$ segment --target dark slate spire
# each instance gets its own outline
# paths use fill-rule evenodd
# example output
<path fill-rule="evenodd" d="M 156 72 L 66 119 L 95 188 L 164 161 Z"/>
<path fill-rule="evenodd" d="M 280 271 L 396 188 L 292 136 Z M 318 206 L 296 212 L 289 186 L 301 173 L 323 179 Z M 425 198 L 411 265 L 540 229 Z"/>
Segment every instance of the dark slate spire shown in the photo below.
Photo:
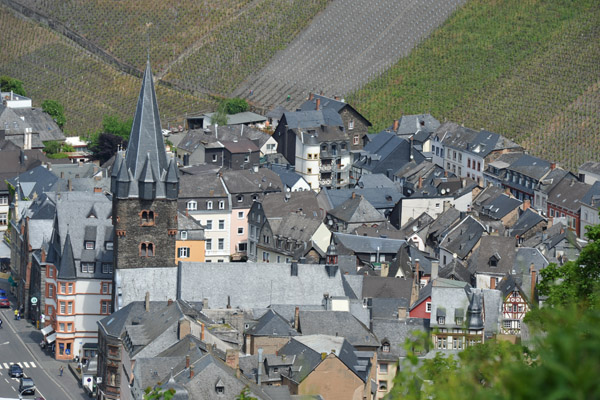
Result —
<path fill-rule="evenodd" d="M 338 256 L 337 251 L 334 242 L 332 238 L 331 243 L 328 247 L 326 257 L 326 263 L 325 267 L 329 277 L 335 277 L 338 269 Z"/>
<path fill-rule="evenodd" d="M 121 198 L 125 198 L 129 196 L 130 182 L 130 178 L 128 170 L 122 153 L 118 153 L 116 157 L 117 157 L 116 161 L 118 169 L 116 179 L 113 178 L 112 182 L 116 182 L 111 186 L 116 186 L 113 190 L 113 194 L 117 197 Z"/>
<path fill-rule="evenodd" d="M 71 243 L 70 235 L 71 234 L 67 233 L 63 250 L 61 257 L 59 266 L 58 279 L 71 280 L 77 277 L 76 273 L 76 269 L 72 246 Z"/>
<path fill-rule="evenodd" d="M 149 153 L 146 156 L 143 168 L 140 174 L 138 182 L 139 188 L 139 197 L 144 200 L 152 200 L 156 195 L 156 177 L 153 170 L 152 166 L 150 162 L 151 157 Z"/>
<path fill-rule="evenodd" d="M 473 290 L 473 288 L 470 297 L 470 303 L 468 309 L 468 325 L 469 329 L 483 329 L 484 323 L 482 317 L 482 295 L 481 291 Z"/>
<path fill-rule="evenodd" d="M 143 78 L 142 86 L 140 91 L 124 164 L 134 180 L 139 181 L 146 162 L 146 155 L 149 155 L 149 163 L 154 171 L 156 171 L 155 180 L 162 179 L 168 168 L 168 163 L 163 138 L 152 74 L 149 61 L 148 60 Z M 156 197 L 165 197 L 165 189 L 163 185 L 156 185 Z M 136 196 L 133 185 L 130 189 L 132 190 L 131 196 Z"/>
<path fill-rule="evenodd" d="M 175 199 L 178 197 L 179 183 L 179 175 L 177 166 L 177 162 L 173 156 L 170 161 L 166 178 L 166 197 L 169 199 Z"/>

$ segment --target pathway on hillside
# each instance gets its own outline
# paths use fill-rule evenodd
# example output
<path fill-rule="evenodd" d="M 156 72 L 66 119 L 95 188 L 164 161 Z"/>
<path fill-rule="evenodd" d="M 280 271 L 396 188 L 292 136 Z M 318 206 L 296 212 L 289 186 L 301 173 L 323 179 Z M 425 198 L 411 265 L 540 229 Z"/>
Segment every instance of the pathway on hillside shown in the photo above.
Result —
<path fill-rule="evenodd" d="M 335 0 L 285 49 L 276 54 L 269 64 L 258 73 L 249 77 L 232 95 L 248 98 L 254 104 L 268 108 L 283 104 L 287 109 L 294 109 L 307 97 L 309 92 L 322 92 L 326 95 L 345 95 L 357 89 L 383 72 L 401 57 L 405 56 L 419 43 L 447 19 L 456 8 L 464 4 L 467 0 Z"/>

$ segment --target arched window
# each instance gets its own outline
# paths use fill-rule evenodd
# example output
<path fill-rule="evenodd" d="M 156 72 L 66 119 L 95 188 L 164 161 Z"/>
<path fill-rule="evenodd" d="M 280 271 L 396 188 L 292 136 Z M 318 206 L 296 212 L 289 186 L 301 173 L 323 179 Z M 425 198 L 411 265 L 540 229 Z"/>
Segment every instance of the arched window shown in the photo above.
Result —
<path fill-rule="evenodd" d="M 197 210 L 197 202 L 193 200 L 187 202 L 187 207 L 186 207 L 188 211 L 193 211 Z"/>
<path fill-rule="evenodd" d="M 207 210 L 212 210 L 213 208 L 213 202 L 211 201 L 207 201 L 207 208 L 206 206 Z"/>
<path fill-rule="evenodd" d="M 139 249 L 139 253 L 141 257 L 153 257 L 155 254 L 155 248 L 153 243 L 149 242 L 142 242 L 140 245 Z"/>
<path fill-rule="evenodd" d="M 149 210 L 142 210 L 140 213 L 141 221 L 141 225 L 144 226 L 149 226 L 154 225 L 155 221 L 155 215 L 153 211 Z"/>
<path fill-rule="evenodd" d="M 219 201 L 219 209 L 221 210 L 225 209 L 225 202 L 223 201 Z"/>

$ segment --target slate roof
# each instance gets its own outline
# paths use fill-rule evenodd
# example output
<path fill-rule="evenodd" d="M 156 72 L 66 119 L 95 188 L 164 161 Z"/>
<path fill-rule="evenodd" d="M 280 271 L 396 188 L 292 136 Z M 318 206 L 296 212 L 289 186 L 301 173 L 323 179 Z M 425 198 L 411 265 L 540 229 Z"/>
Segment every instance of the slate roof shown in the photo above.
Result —
<path fill-rule="evenodd" d="M 211 197 L 227 197 L 228 195 L 227 191 L 218 175 L 210 173 L 203 173 L 205 174 L 191 175 L 183 174 L 180 179 L 180 183 L 179 198 L 182 199 L 186 198 Z"/>
<path fill-rule="evenodd" d="M 227 114 L 227 125 L 251 124 L 263 122 L 268 119 L 263 116 L 250 111 L 247 111 L 234 114 Z M 208 113 L 203 116 L 209 119 L 216 113 Z"/>
<path fill-rule="evenodd" d="M 443 138 L 442 142 L 444 146 L 450 148 L 473 154 L 480 157 L 485 158 L 492 152 L 496 150 L 509 149 L 520 149 L 521 146 L 498 134 L 484 130 L 478 131 L 462 126 L 452 122 L 445 122 L 437 129 L 435 133 L 439 138 Z"/>
<path fill-rule="evenodd" d="M 285 165 L 277 164 L 268 164 L 267 168 L 271 170 L 278 175 L 282 182 L 285 187 L 292 188 L 299 180 L 304 179 L 297 173 L 296 173 L 293 166 L 289 164 Z"/>
<path fill-rule="evenodd" d="M 267 112 L 265 116 L 268 118 L 276 119 L 279 120 L 282 116 L 284 112 L 288 112 L 289 111 L 282 106 L 280 105 Z"/>
<path fill-rule="evenodd" d="M 499 290 L 483 289 L 482 292 L 483 297 L 484 331 L 486 339 L 495 336 L 499 331 L 499 326 L 502 315 L 503 298 L 501 293 Z"/>
<path fill-rule="evenodd" d="M 310 218 L 299 214 L 293 213 L 282 218 L 280 223 L 276 224 L 271 224 L 273 235 L 284 240 L 293 240 L 302 243 L 308 243 L 322 223 L 320 219 Z"/>
<path fill-rule="evenodd" d="M 312 335 L 319 334 L 344 337 L 353 347 L 378 347 L 380 344 L 376 336 L 371 333 L 368 328 L 354 317 L 350 312 L 340 311 L 332 311 L 321 310 L 317 311 L 300 311 L 299 316 L 299 329 L 302 335 Z"/>
<path fill-rule="evenodd" d="M 406 140 L 399 137 L 392 133 L 383 131 L 375 135 L 370 135 L 371 140 L 363 149 L 360 153 L 360 158 L 352 164 L 354 167 L 363 169 L 369 171 L 373 174 L 380 173 L 389 173 L 394 174 L 406 164 L 412 160 L 419 163 L 425 159 L 423 155 L 417 150 L 411 150 L 410 143 Z"/>
<path fill-rule="evenodd" d="M 417 332 L 421 333 L 428 332 L 429 328 L 429 320 L 418 318 L 408 318 L 404 319 L 373 319 L 373 333 L 380 339 L 381 343 L 385 343 L 389 344 L 389 352 L 383 352 L 381 348 L 378 351 L 378 361 L 398 361 L 399 357 L 404 357 L 408 354 L 404 347 L 406 340 L 413 337 L 413 333 Z"/>
<path fill-rule="evenodd" d="M 399 200 L 404 197 L 400 191 L 395 188 L 382 187 L 375 190 L 368 188 L 340 189 L 340 190 L 322 188 L 321 190 L 320 197 L 325 196 L 327 203 L 326 208 L 331 209 L 338 207 L 346 201 L 351 198 L 353 193 L 354 193 L 356 197 L 361 196 L 365 198 L 373 207 L 379 210 L 384 209 L 392 209 Z"/>
<path fill-rule="evenodd" d="M 459 258 L 463 259 L 468 255 L 484 234 L 485 230 L 481 223 L 471 216 L 467 216 L 446 235 L 440 244 L 440 247 L 453 254 L 456 253 Z"/>
<path fill-rule="evenodd" d="M 27 198 L 32 199 L 42 194 L 42 193 L 50 191 L 52 187 L 58 179 L 55 175 L 50 172 L 43 166 L 39 166 L 22 173 L 19 175 L 7 180 L 14 187 L 19 188 L 19 198 L 22 199 Z"/>
<path fill-rule="evenodd" d="M 149 311 L 145 310 L 145 301 L 135 301 L 128 304 L 122 308 L 116 311 L 112 314 L 98 321 L 98 324 L 103 331 L 110 336 L 118 338 L 124 331 L 126 326 L 131 324 L 134 319 L 138 321 L 154 313 L 163 308 L 168 303 L 161 301 L 150 301 L 149 305 L 150 307 Z"/>
<path fill-rule="evenodd" d="M 361 117 L 367 124 L 367 126 L 373 125 L 349 104 L 343 101 L 331 98 L 316 94 L 313 94 L 313 100 L 306 100 L 300 107 L 300 111 L 308 111 L 316 109 L 316 100 L 320 98 L 320 109 L 331 109 L 338 113 L 346 107 L 353 111 Z"/>
<path fill-rule="evenodd" d="M 298 332 L 292 328 L 287 320 L 276 312 L 270 309 L 262 316 L 261 316 L 256 325 L 253 326 L 245 332 L 246 335 L 259 336 L 283 336 L 285 337 L 298 335 Z"/>
<path fill-rule="evenodd" d="M 538 272 L 549 264 L 549 262 L 546 258 L 538 249 L 529 247 L 519 247 L 516 252 L 513 269 L 514 269 L 516 273 L 529 273 L 529 269 L 532 264 L 536 272 Z"/>
<path fill-rule="evenodd" d="M 600 181 L 596 181 L 592 186 L 582 198 L 580 202 L 589 206 L 598 208 L 600 205 Z"/>
<path fill-rule="evenodd" d="M 312 110 L 308 111 L 284 112 L 280 124 L 284 122 L 288 129 L 303 129 L 320 127 L 321 125 L 330 126 L 343 126 L 343 122 L 339 114 L 335 110 L 328 108 L 317 110 Z"/>
<path fill-rule="evenodd" d="M 265 215 L 269 218 L 282 217 L 291 213 L 297 212 L 301 212 L 310 218 L 322 220 L 324 216 L 317 201 L 316 193 L 313 191 L 294 191 L 296 192 L 278 193 L 269 193 L 265 195 L 261 201 Z"/>
<path fill-rule="evenodd" d="M 471 274 L 464 263 L 458 259 L 453 259 L 450 263 L 440 268 L 437 275 L 441 278 L 457 280 L 465 282 L 471 282 Z"/>
<path fill-rule="evenodd" d="M 510 235 L 515 237 L 524 235 L 528 231 L 536 226 L 540 223 L 547 221 L 546 219 L 536 212 L 530 208 L 524 211 L 515 224 L 511 227 L 510 231 Z"/>
<path fill-rule="evenodd" d="M 398 318 L 398 308 L 403 307 L 408 310 L 409 304 L 409 300 L 405 298 L 386 298 L 376 297 L 371 299 L 371 305 L 370 309 L 371 313 L 371 319 L 384 319 L 393 320 Z"/>
<path fill-rule="evenodd" d="M 298 276 L 291 276 L 290 264 L 278 263 L 182 263 L 180 289 L 181 298 L 191 301 L 200 301 L 207 297 L 211 308 L 226 308 L 229 295 L 231 306 L 243 309 L 265 308 L 272 304 L 315 305 L 323 305 L 323 294 L 327 293 L 331 296 L 347 296 L 342 281 L 342 275 L 338 273 L 332 278 L 328 277 L 323 265 L 311 264 L 305 264 L 299 265 Z"/>
<path fill-rule="evenodd" d="M 252 152 L 258 152 L 259 150 L 258 146 L 250 140 L 245 138 L 241 138 L 239 139 L 235 139 L 230 141 L 222 140 L 220 141 L 223 145 L 225 149 L 231 153 L 236 154 Z"/>
<path fill-rule="evenodd" d="M 503 218 L 511 212 L 522 205 L 521 201 L 515 198 L 502 193 L 487 200 L 482 202 L 479 210 L 480 216 L 486 216 L 496 220 L 499 220 Z"/>
<path fill-rule="evenodd" d="M 513 268 L 516 251 L 516 239 L 513 237 L 489 236 L 483 236 L 477 249 L 475 249 L 469 260 L 469 272 L 473 274 L 476 273 L 488 273 L 504 275 L 511 272 Z M 490 258 L 497 257 L 497 267 L 490 266 Z"/>
<path fill-rule="evenodd" d="M 398 135 L 407 135 L 414 134 L 418 131 L 433 132 L 440 126 L 440 122 L 430 114 L 418 114 L 414 115 L 404 115 L 398 119 L 399 123 L 398 128 L 395 133 Z"/>
<path fill-rule="evenodd" d="M 380 173 L 378 174 L 365 174 L 361 176 L 356 185 L 357 187 L 362 188 L 382 188 L 386 187 L 395 189 L 399 187 L 389 178 L 384 174 Z"/>
<path fill-rule="evenodd" d="M 337 233 L 333 233 L 336 246 L 341 245 L 345 248 L 355 253 L 369 253 L 376 254 L 378 251 L 378 247 L 380 253 L 390 254 L 396 254 L 401 246 L 406 242 L 403 240 L 378 238 L 361 236 L 351 234 Z"/>
<path fill-rule="evenodd" d="M 278 175 L 274 172 L 266 168 L 261 168 L 256 171 L 250 170 L 227 170 L 223 171 L 222 176 L 224 182 L 229 192 L 233 194 L 270 192 L 282 190 L 282 182 Z"/>
<path fill-rule="evenodd" d="M 337 207 L 328 211 L 329 214 L 344 222 L 353 224 L 362 223 L 380 223 L 388 220 L 376 209 L 363 196 L 359 195 L 359 196 L 352 197 Z"/>
<path fill-rule="evenodd" d="M 526 154 L 522 154 L 520 157 L 511 163 L 507 169 L 517 172 L 534 179 L 540 181 L 551 169 L 551 163 L 543 159 Z"/>
<path fill-rule="evenodd" d="M 362 298 L 397 298 L 410 299 L 412 284 L 412 279 L 389 277 L 365 276 L 363 279 Z"/>
<path fill-rule="evenodd" d="M 65 141 L 65 135 L 50 115 L 37 108 L 11 108 L 15 115 L 27 126 L 32 127 L 32 132 L 36 132 L 39 134 L 39 138 L 42 142 L 55 140 L 60 141 Z"/>
<path fill-rule="evenodd" d="M 397 239 L 402 240 L 406 238 L 405 234 L 397 229 L 387 221 L 375 227 L 369 226 L 360 226 L 355 229 L 353 233 L 360 236 L 364 236 L 386 238 Z"/>
<path fill-rule="evenodd" d="M 552 205 L 561 207 L 562 208 L 576 213 L 580 208 L 581 201 L 590 190 L 592 186 L 578 181 L 574 179 L 563 179 L 549 192 L 547 202 Z"/>
<path fill-rule="evenodd" d="M 454 207 L 451 207 L 441 213 L 429 226 L 428 231 L 428 235 L 438 239 L 438 243 L 441 236 L 449 229 L 455 225 L 455 223 L 459 221 L 461 216 L 461 212 Z"/>

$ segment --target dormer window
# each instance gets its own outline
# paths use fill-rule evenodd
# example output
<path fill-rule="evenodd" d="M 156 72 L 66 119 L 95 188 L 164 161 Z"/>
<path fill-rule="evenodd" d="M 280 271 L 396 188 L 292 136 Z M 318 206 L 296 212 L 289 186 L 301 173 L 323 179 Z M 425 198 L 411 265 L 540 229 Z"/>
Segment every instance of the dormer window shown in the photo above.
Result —
<path fill-rule="evenodd" d="M 498 267 L 498 262 L 499 264 L 500 256 L 497 254 L 495 254 L 491 256 L 489 260 L 489 266 L 492 267 Z"/>
<path fill-rule="evenodd" d="M 244 198 L 243 195 L 239 195 L 238 194 L 237 199 L 238 204 L 239 202 L 243 202 Z"/>
<path fill-rule="evenodd" d="M 390 351 L 390 346 L 389 342 L 383 342 L 382 345 L 382 352 L 389 353 Z"/>
<path fill-rule="evenodd" d="M 187 202 L 186 209 L 189 211 L 196 211 L 197 209 L 197 202 L 193 200 Z"/>
<path fill-rule="evenodd" d="M 212 210 L 213 208 L 213 202 L 211 201 L 207 201 L 206 206 L 207 210 Z"/>
<path fill-rule="evenodd" d="M 187 240 L 188 235 L 187 232 L 188 231 L 181 231 L 180 234 L 181 240 Z"/>
<path fill-rule="evenodd" d="M 225 202 L 223 201 L 219 201 L 219 209 L 221 210 L 225 209 Z"/>
<path fill-rule="evenodd" d="M 445 317 L 443 316 L 439 316 L 438 315 L 437 320 L 438 325 L 444 325 L 445 323 Z"/>
<path fill-rule="evenodd" d="M 141 221 L 141 225 L 144 226 L 153 226 L 155 222 L 155 215 L 154 211 L 148 210 L 142 210 L 140 213 Z"/>
<path fill-rule="evenodd" d="M 106 241 L 105 244 L 105 250 L 113 250 L 114 246 L 113 247 L 113 242 L 111 241 Z"/>
<path fill-rule="evenodd" d="M 85 241 L 85 249 L 87 250 L 91 250 L 95 249 L 95 242 L 93 241 Z"/>
<path fill-rule="evenodd" d="M 220 379 L 219 378 L 215 385 L 215 392 L 219 395 L 223 395 L 225 391 L 225 386 L 222 380 Z"/>

